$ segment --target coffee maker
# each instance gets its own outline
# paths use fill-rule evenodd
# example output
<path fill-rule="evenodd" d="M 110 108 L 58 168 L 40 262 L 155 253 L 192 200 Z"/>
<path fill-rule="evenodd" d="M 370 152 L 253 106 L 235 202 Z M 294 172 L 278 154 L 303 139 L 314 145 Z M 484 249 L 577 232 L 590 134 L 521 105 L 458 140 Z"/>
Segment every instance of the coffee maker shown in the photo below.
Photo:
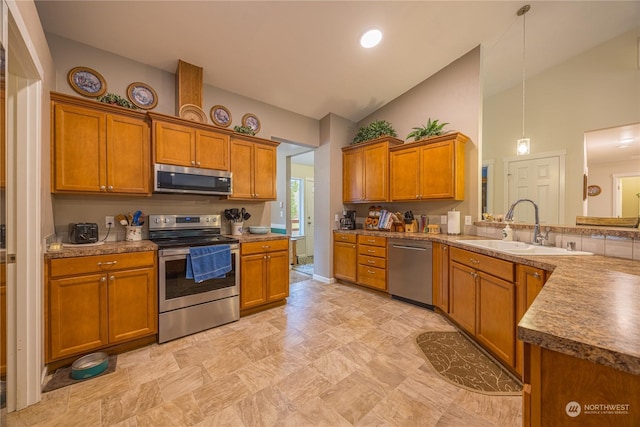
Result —
<path fill-rule="evenodd" d="M 343 218 L 340 219 L 340 230 L 356 230 L 356 210 L 344 210 L 343 213 Z"/>

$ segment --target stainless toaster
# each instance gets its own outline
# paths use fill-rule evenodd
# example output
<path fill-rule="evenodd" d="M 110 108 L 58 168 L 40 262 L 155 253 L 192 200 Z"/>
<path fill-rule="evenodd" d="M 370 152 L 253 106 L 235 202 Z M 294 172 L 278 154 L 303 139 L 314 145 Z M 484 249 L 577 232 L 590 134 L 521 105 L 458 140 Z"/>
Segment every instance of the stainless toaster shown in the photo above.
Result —
<path fill-rule="evenodd" d="M 96 243 L 98 240 L 98 227 L 96 223 L 70 223 L 69 225 L 68 236 L 69 242 L 75 244 L 79 244 Z"/>

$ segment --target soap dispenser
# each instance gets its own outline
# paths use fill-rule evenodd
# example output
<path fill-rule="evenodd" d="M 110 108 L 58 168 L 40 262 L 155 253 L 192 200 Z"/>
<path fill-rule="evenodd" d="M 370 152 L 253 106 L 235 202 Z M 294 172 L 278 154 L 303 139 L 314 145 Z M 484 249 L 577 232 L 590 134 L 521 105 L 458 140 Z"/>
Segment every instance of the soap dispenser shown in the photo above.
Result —
<path fill-rule="evenodd" d="M 505 227 L 502 231 L 502 240 L 507 241 L 512 241 L 513 239 L 513 231 L 509 225 L 508 222 Z"/>

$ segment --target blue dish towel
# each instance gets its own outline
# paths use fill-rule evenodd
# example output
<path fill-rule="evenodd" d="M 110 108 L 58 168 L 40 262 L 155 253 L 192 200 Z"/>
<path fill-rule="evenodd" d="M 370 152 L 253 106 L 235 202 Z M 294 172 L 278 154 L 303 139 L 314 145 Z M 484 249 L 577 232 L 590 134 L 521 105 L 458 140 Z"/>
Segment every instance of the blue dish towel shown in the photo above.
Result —
<path fill-rule="evenodd" d="M 223 277 L 232 269 L 231 260 L 231 256 L 230 245 L 215 245 L 213 246 L 190 247 L 186 262 L 186 279 L 193 279 L 197 284 L 209 279 Z"/>

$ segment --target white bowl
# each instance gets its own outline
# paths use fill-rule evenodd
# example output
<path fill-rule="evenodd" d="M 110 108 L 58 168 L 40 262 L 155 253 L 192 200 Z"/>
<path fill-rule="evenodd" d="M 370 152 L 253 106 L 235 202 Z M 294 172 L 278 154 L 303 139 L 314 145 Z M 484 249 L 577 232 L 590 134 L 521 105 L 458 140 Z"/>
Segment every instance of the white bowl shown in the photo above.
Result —
<path fill-rule="evenodd" d="M 249 232 L 253 234 L 266 234 L 270 232 L 270 227 L 264 226 L 250 226 L 249 228 Z"/>

